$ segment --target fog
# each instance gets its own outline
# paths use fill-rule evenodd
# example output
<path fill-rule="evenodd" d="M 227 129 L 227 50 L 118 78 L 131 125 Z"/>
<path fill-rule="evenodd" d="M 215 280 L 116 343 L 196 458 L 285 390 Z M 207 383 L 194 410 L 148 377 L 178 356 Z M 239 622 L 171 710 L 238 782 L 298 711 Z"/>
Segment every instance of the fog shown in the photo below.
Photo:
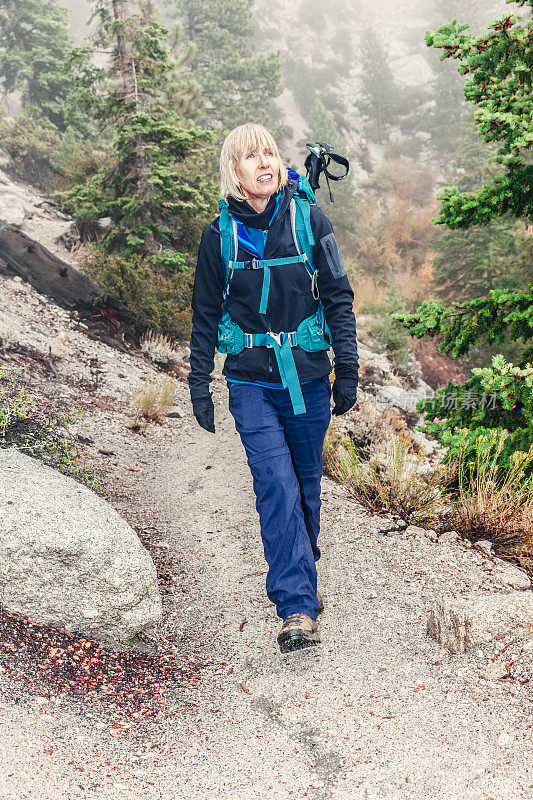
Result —
<path fill-rule="evenodd" d="M 254 3 L 254 39 L 264 52 L 280 52 L 285 69 L 283 79 L 283 92 L 277 104 L 280 117 L 291 129 L 287 143 L 289 152 L 294 153 L 298 136 L 309 121 L 304 109 L 299 107 L 290 88 L 290 60 L 294 52 L 294 41 L 298 42 L 311 79 L 316 72 L 327 69 L 332 80 L 320 97 L 328 109 L 328 98 L 336 96 L 343 108 L 342 121 L 335 114 L 335 103 L 329 102 L 330 112 L 348 137 L 360 129 L 357 100 L 363 66 L 361 62 L 361 38 L 365 31 L 372 30 L 383 47 L 396 84 L 407 91 L 402 99 L 404 103 L 412 102 L 414 95 L 427 90 L 438 71 L 444 71 L 460 89 L 456 63 L 448 61 L 443 64 L 439 61 L 440 52 L 425 46 L 424 33 L 456 18 L 461 22 L 469 22 L 469 32 L 481 33 L 489 21 L 508 10 L 504 0 L 386 0 L 377 3 L 373 0 L 329 0 L 328 4 L 317 0 L 271 0 L 267 5 L 262 2 Z M 89 32 L 87 24 L 91 11 L 91 3 L 84 0 L 59 0 L 59 4 L 71 13 L 71 33 L 79 45 Z M 162 21 L 167 23 L 181 3 L 169 1 L 159 3 Z M 461 113 L 462 96 L 457 92 L 457 118 Z M 236 14 L 235 25 L 240 24 Z"/>

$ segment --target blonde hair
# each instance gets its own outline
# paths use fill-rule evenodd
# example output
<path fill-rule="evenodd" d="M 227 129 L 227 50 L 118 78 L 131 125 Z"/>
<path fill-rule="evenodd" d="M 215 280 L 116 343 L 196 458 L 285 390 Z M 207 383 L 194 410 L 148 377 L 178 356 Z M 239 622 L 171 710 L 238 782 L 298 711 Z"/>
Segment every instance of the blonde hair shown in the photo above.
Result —
<path fill-rule="evenodd" d="M 220 156 L 220 195 L 227 202 L 228 197 L 231 196 L 239 200 L 247 199 L 241 192 L 239 180 L 236 173 L 236 167 L 243 155 L 248 152 L 255 149 L 261 145 L 269 147 L 274 155 L 279 159 L 280 165 L 277 191 L 288 182 L 288 172 L 282 161 L 275 140 L 267 129 L 261 125 L 253 123 L 246 123 L 233 129 L 227 136 L 222 145 Z"/>

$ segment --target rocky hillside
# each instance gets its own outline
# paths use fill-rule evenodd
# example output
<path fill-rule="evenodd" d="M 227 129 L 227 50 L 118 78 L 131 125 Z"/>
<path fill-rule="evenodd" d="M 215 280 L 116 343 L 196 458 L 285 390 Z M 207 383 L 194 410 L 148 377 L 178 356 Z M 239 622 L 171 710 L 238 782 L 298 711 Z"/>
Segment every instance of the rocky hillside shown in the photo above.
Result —
<path fill-rule="evenodd" d="M 120 328 L 60 307 L 17 276 L 4 274 L 0 263 L 0 367 L 16 368 L 37 398 L 40 413 L 71 412 L 69 431 L 83 460 L 102 468 L 112 485 L 111 503 L 135 529 L 155 564 L 164 612 L 159 623 L 130 644 L 113 650 L 92 636 L 68 633 L 3 610 L 0 616 L 0 795 L 16 799 L 69 800 L 74 797 L 161 800 L 218 798 L 250 800 L 266 787 L 273 800 L 302 797 L 352 799 L 360 794 L 390 800 L 475 800 L 480 797 L 525 800 L 530 796 L 531 722 L 527 709 L 532 673 L 530 580 L 524 572 L 494 556 L 488 542 L 473 545 L 452 531 L 439 533 L 366 512 L 332 479 L 324 477 L 319 582 L 327 604 L 320 622 L 323 645 L 282 660 L 274 640 L 280 624 L 264 593 L 265 568 L 249 470 L 227 406 L 227 392 L 218 355 L 213 386 L 217 431 L 215 437 L 199 428 L 192 414 L 187 387 L 187 342 L 175 346 L 173 363 L 164 369 L 122 338 Z M 402 368 L 380 352 L 361 319 L 361 395 L 357 408 L 334 423 L 339 433 L 347 430 L 361 448 L 378 450 L 386 431 L 401 432 L 431 464 L 439 457 L 433 443 L 416 432 L 415 400 L 431 391 L 413 355 Z M 21 198 L 22 227 L 68 261 L 71 256 L 60 238 L 71 224 L 30 187 L 9 181 L 3 183 L 11 198 Z M 176 378 L 173 408 L 157 422 L 132 425 L 132 396 L 143 382 L 168 380 L 170 368 Z M 43 507 L 49 499 L 38 469 Z M 3 468 L 13 455 L 0 450 Z M 34 507 L 33 523 L 44 508 Z"/>
<path fill-rule="evenodd" d="M 149 358 L 131 352 L 131 359 L 140 358 L 132 373 L 119 377 L 123 372 L 118 365 L 125 358 L 83 335 L 84 326 L 76 315 L 59 308 L 50 300 L 42 296 L 38 297 L 22 280 L 16 278 L 3 282 L 2 289 L 5 300 L 0 309 L 0 334 L 5 355 L 9 349 L 13 354 L 18 347 L 36 351 L 48 358 L 50 353 L 61 374 L 91 383 L 96 380 L 101 390 L 118 401 L 122 391 L 157 371 Z M 422 379 L 423 365 L 411 354 L 406 365 L 400 367 L 381 351 L 370 331 L 371 318 L 363 317 L 358 320 L 360 368 L 360 402 L 366 407 L 381 411 L 391 407 L 397 409 L 413 436 L 424 452 L 431 453 L 435 447 L 415 430 L 420 421 L 415 412 L 416 401 L 433 395 L 432 387 Z M 16 226 L 56 255 L 75 266 L 78 260 L 76 234 L 72 232 L 72 220 L 56 208 L 47 197 L 30 186 L 12 179 L 4 172 L 0 172 L 0 220 Z M 220 381 L 224 355 L 218 354 L 216 360 L 216 379 Z M 184 360 L 181 368 L 186 371 L 187 345 L 185 341 L 177 351 Z M 355 411 L 345 417 L 345 426 L 352 426 Z M 8 157 L 0 155 L 0 165 L 8 166 Z M 101 362 L 101 369 L 89 366 Z M 36 306 L 41 313 L 33 314 Z"/>

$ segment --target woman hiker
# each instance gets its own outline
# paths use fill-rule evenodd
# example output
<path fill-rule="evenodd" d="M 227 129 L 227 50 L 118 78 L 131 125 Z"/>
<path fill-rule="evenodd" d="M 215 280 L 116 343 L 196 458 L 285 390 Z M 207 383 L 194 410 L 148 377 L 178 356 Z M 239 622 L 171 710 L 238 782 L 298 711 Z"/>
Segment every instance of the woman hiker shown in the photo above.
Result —
<path fill-rule="evenodd" d="M 318 545 L 323 440 L 331 418 L 330 396 L 334 399 L 333 415 L 345 414 L 356 402 L 358 366 L 353 294 L 333 232 L 332 225 L 316 202 L 308 180 L 284 166 L 272 135 L 261 125 L 247 123 L 232 130 L 224 141 L 220 157 L 221 192 L 220 215 L 204 230 L 199 249 L 192 300 L 193 315 L 189 383 L 194 416 L 203 428 L 214 433 L 214 408 L 209 386 L 216 348 L 227 354 L 223 371 L 228 385 L 229 407 L 242 441 L 252 476 L 267 567 L 266 592 L 284 623 L 277 638 L 282 653 L 319 643 L 316 617 L 322 609 L 317 587 L 316 561 L 321 557 Z M 329 346 L 334 350 L 335 380 L 331 388 Z"/>

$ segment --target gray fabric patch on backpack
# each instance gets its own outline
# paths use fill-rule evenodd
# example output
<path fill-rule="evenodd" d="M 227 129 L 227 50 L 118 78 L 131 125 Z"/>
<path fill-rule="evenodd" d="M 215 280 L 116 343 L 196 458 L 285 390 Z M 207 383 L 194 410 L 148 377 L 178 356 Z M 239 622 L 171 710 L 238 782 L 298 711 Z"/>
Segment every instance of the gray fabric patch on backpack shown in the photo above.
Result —
<path fill-rule="evenodd" d="M 326 256 L 327 261 L 334 278 L 339 278 L 346 275 L 346 270 L 333 232 L 321 238 L 320 243 Z"/>

